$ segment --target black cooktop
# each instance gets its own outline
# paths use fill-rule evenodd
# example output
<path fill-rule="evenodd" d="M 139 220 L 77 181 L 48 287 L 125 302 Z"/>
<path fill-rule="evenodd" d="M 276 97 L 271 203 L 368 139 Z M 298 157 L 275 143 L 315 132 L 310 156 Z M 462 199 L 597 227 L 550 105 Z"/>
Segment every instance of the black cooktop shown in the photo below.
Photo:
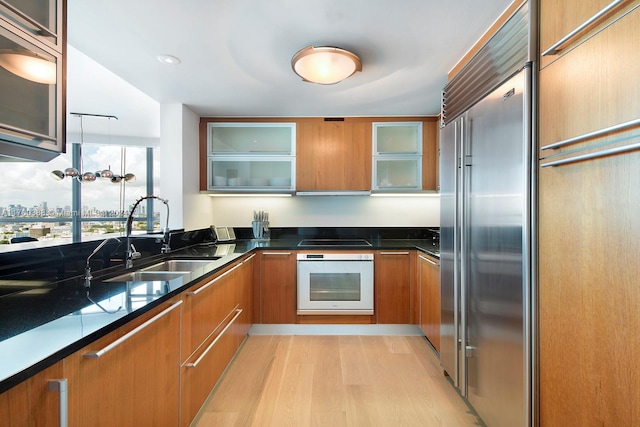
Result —
<path fill-rule="evenodd" d="M 364 247 L 371 246 L 371 243 L 364 239 L 304 239 L 298 243 L 298 246 L 303 247 L 333 246 L 346 247 Z"/>

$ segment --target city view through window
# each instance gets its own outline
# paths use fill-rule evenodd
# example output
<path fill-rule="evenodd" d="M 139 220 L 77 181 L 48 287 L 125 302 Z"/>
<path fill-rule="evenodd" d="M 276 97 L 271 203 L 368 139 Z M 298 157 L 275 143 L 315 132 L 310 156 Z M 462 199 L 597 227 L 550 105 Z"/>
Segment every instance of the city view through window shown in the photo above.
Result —
<path fill-rule="evenodd" d="M 82 172 L 95 172 L 109 169 L 115 174 L 122 176 L 127 173 L 135 174 L 135 181 L 114 183 L 110 179 L 99 178 L 92 182 L 79 182 L 69 177 L 59 181 L 50 176 L 53 170 L 63 171 L 73 166 L 71 144 L 67 144 L 67 152 L 48 162 L 0 162 L 0 244 L 10 244 L 28 240 L 49 241 L 53 244 L 73 243 L 72 222 L 81 223 L 81 241 L 98 239 L 112 233 L 124 234 L 125 220 L 132 206 L 139 197 L 149 194 L 147 187 L 147 147 L 128 147 L 124 150 L 119 146 L 82 144 L 82 157 L 77 168 Z M 135 213 L 134 229 L 147 230 L 147 203 L 141 203 Z M 153 149 L 150 156 L 153 167 L 153 194 L 157 194 L 159 166 L 157 149 Z M 154 203 L 152 211 L 154 229 L 160 229 L 159 219 L 162 208 L 160 203 Z M 79 209 L 73 208 L 74 186 L 79 189 L 80 202 Z"/>

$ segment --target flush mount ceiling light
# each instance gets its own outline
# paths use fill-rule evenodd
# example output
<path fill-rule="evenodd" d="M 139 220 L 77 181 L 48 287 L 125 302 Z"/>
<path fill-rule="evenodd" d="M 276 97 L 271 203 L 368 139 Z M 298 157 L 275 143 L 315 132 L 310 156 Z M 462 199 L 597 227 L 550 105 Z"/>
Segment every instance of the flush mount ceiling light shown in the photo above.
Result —
<path fill-rule="evenodd" d="M 46 84 L 56 84 L 56 64 L 31 52 L 16 52 L 8 50 L 2 50 L 0 53 L 0 66 L 20 77 L 37 83 Z"/>
<path fill-rule="evenodd" d="M 308 46 L 297 52 L 293 57 L 291 62 L 293 70 L 297 74 L 305 81 L 321 84 L 335 84 L 349 77 L 358 71 L 362 71 L 362 64 L 360 58 L 352 52 L 336 47 L 320 47 Z"/>

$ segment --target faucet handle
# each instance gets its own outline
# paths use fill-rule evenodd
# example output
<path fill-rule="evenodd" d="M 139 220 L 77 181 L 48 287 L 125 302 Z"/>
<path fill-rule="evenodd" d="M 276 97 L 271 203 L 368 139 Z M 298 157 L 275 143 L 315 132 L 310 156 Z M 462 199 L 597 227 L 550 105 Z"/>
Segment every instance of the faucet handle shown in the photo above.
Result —
<path fill-rule="evenodd" d="M 131 246 L 131 252 L 130 259 L 138 259 L 141 257 L 141 253 L 137 251 L 134 245 L 132 243 Z"/>

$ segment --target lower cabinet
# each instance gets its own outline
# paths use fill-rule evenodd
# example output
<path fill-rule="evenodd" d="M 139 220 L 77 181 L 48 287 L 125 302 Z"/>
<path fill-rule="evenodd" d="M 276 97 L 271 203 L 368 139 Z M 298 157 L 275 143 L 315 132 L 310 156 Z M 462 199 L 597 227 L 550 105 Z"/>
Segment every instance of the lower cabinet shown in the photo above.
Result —
<path fill-rule="evenodd" d="M 440 349 L 440 287 L 439 260 L 426 255 L 418 254 L 419 270 L 420 294 L 420 328 L 427 338 L 439 353 Z"/>
<path fill-rule="evenodd" d="M 179 393 L 180 335 L 181 300 L 176 297 L 103 337 L 66 358 L 64 370 L 68 379 L 69 426 L 160 426 L 177 425 Z"/>
<path fill-rule="evenodd" d="M 252 314 L 253 255 L 224 272 L 197 285 L 183 293 L 184 308 L 182 337 L 183 341 L 183 359 L 180 369 L 180 426 L 188 426 L 197 414 L 245 337 L 251 324 Z"/>
<path fill-rule="evenodd" d="M 267 324 L 291 324 L 296 323 L 296 258 L 293 251 L 262 251 L 259 256 L 260 268 L 260 323 Z"/>
<path fill-rule="evenodd" d="M 410 295 L 411 271 L 411 255 L 410 251 L 377 251 L 375 255 L 375 284 L 377 323 L 386 324 L 411 324 Z"/>
<path fill-rule="evenodd" d="M 61 402 L 64 406 L 64 399 L 59 392 L 50 390 L 49 382 L 53 380 L 63 380 L 63 362 L 58 362 L 23 382 L 0 394 L 0 412 L 2 425 L 8 427 L 52 427 L 61 425 L 60 416 L 64 409 L 61 410 Z"/>

